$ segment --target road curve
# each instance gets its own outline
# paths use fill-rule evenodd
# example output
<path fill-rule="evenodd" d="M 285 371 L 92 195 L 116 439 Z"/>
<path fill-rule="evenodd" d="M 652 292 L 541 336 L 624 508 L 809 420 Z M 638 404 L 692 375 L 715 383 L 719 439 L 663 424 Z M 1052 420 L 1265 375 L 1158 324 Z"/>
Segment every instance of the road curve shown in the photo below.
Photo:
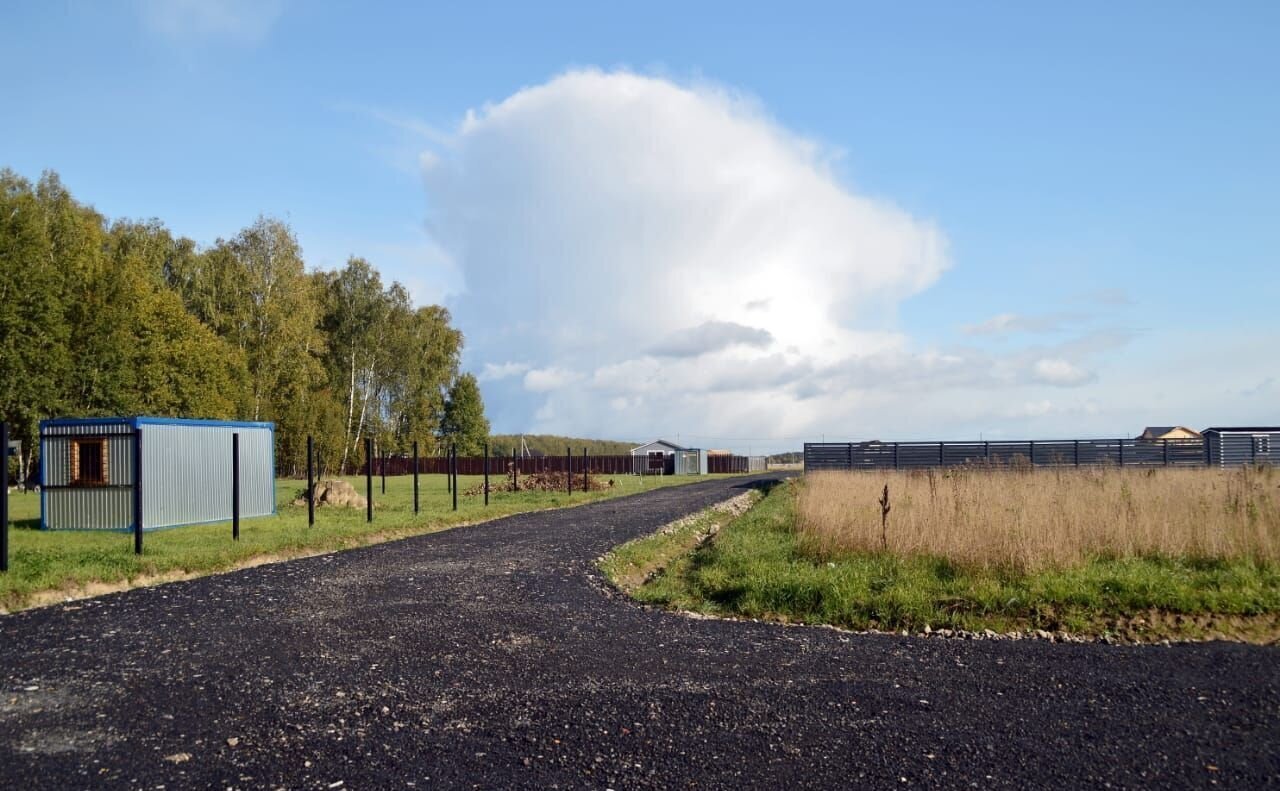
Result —
<path fill-rule="evenodd" d="M 472 527 L 0 617 L 0 785 L 7 788 L 586 788 L 938 786 L 1025 787 L 1261 785 L 1280 782 L 1280 649 L 1223 643 L 1144 648 L 851 635 L 827 629 L 691 619 L 642 608 L 604 592 L 593 561 L 612 546 L 740 492 L 744 479 L 719 479 L 571 509 L 515 516 Z"/>

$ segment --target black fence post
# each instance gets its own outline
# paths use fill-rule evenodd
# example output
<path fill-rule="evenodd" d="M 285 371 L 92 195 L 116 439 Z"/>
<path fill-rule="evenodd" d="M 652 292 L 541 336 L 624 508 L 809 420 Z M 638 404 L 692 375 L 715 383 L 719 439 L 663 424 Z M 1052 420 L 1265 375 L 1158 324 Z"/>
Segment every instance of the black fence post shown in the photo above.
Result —
<path fill-rule="evenodd" d="M 381 475 L 381 493 L 386 494 L 386 470 L 388 458 L 386 450 L 384 449 L 381 455 L 381 467 L 380 471 Z"/>
<path fill-rule="evenodd" d="M 572 493 L 572 457 L 571 448 L 567 446 L 566 449 L 566 470 L 567 492 L 570 496 Z"/>
<path fill-rule="evenodd" d="M 314 508 L 315 504 L 314 485 L 314 450 L 313 437 L 308 434 L 307 441 L 307 474 L 308 526 L 314 526 Z"/>
<path fill-rule="evenodd" d="M 1163 440 L 1163 446 L 1164 466 L 1170 466 L 1169 443 L 1168 437 Z"/>
<path fill-rule="evenodd" d="M 1124 460 L 1124 439 L 1122 438 L 1118 440 L 1119 450 L 1119 466 L 1123 467 L 1125 463 Z"/>
<path fill-rule="evenodd" d="M 1036 466 L 1035 465 L 1035 441 L 1029 441 L 1029 460 L 1032 467 Z"/>
<path fill-rule="evenodd" d="M 143 508 L 142 481 L 143 465 L 141 427 L 135 423 L 133 438 L 134 466 L 133 495 L 134 525 L 134 544 L 135 554 L 141 555 L 143 550 Z"/>
<path fill-rule="evenodd" d="M 239 433 L 235 431 L 232 435 L 232 514 L 233 540 L 238 541 L 240 521 L 240 492 Z"/>
<path fill-rule="evenodd" d="M 452 507 L 454 511 L 458 511 L 458 493 L 457 470 L 457 455 L 456 444 L 452 444 L 450 453 L 451 457 L 452 495 Z"/>
<path fill-rule="evenodd" d="M 1207 468 L 1211 466 L 1211 454 L 1210 437 L 1202 435 L 1202 443 L 1204 454 L 1204 464 Z"/>
<path fill-rule="evenodd" d="M 450 452 L 450 449 L 446 447 L 443 451 L 446 482 L 446 492 L 452 492 L 452 464 Z"/>
<path fill-rule="evenodd" d="M 1080 443 L 1078 439 L 1073 441 L 1074 447 L 1074 466 L 1079 467 L 1080 465 L 1080 455 L 1079 451 L 1080 447 Z"/>
<path fill-rule="evenodd" d="M 939 441 L 938 446 L 939 455 L 938 453 L 938 463 L 940 467 L 945 467 L 945 454 L 944 456 L 945 443 Z"/>
<path fill-rule="evenodd" d="M 588 471 L 589 467 L 588 456 L 588 450 L 584 446 L 583 451 L 583 483 L 582 490 L 585 492 L 589 490 L 589 484 Z"/>
<path fill-rule="evenodd" d="M 895 470 L 899 469 L 899 443 L 895 442 L 893 445 L 893 464 Z"/>
<path fill-rule="evenodd" d="M 9 518 L 8 499 L 9 477 L 8 473 L 9 455 L 8 427 L 6 422 L 0 421 L 0 571 L 8 572 L 8 532 Z"/>
<path fill-rule="evenodd" d="M 413 461 L 412 463 L 413 485 L 413 507 L 415 515 L 419 513 L 419 448 L 418 441 L 415 440 L 412 444 Z"/>
<path fill-rule="evenodd" d="M 372 522 L 374 506 L 372 481 L 373 467 L 373 454 L 372 439 L 366 436 L 365 441 L 366 471 L 366 483 L 367 503 L 366 507 L 367 513 L 367 522 Z"/>
<path fill-rule="evenodd" d="M 484 478 L 484 502 L 485 506 L 489 506 L 490 481 L 489 483 L 490 461 L 490 451 L 488 441 L 484 446 L 484 466 L 483 470 Z"/>

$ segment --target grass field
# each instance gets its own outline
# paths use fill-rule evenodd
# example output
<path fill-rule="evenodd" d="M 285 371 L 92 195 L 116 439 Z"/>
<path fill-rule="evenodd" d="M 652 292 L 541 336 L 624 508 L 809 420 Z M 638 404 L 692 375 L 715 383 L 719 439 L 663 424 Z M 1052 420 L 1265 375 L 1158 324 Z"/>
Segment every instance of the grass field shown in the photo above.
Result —
<path fill-rule="evenodd" d="M 98 593 L 149 582 L 217 572 L 259 562 L 349 548 L 529 511 L 580 504 L 662 487 L 706 480 L 696 476 L 640 477 L 623 475 L 611 476 L 617 485 L 606 491 L 568 494 L 536 491 L 492 494 L 487 509 L 481 497 L 459 496 L 459 511 L 453 513 L 451 496 L 446 492 L 444 475 L 420 477 L 420 514 L 412 512 L 412 479 L 408 476 L 387 478 L 387 494 L 381 495 L 379 481 L 375 478 L 375 522 L 367 524 L 364 510 L 318 508 L 316 525 L 308 528 L 306 508 L 288 505 L 306 487 L 302 481 L 277 480 L 278 516 L 241 520 L 240 541 L 232 541 L 230 522 L 148 532 L 144 538 L 144 555 L 134 555 L 132 534 L 115 532 L 38 530 L 39 499 L 37 494 L 11 494 L 10 565 L 8 573 L 0 573 L 0 606 L 9 611 L 80 595 Z M 482 481 L 482 476 L 459 476 L 462 492 Z M 347 478 L 361 493 L 364 489 L 364 479 Z"/>
<path fill-rule="evenodd" d="M 915 487 L 909 504 L 905 485 L 894 495 L 896 478 L 889 476 L 892 509 L 888 525 L 888 549 L 881 548 L 879 497 L 887 476 L 861 473 L 867 480 L 823 483 L 812 478 L 775 487 L 757 507 L 723 527 L 712 540 L 676 557 L 664 556 L 661 572 L 631 591 L 641 601 L 714 614 L 828 624 L 857 629 L 1062 631 L 1137 640 L 1220 637 L 1273 643 L 1280 634 L 1280 564 L 1273 553 L 1280 525 L 1275 520 L 1275 479 L 1262 475 L 1245 483 L 1224 473 L 1201 470 L 1199 481 L 1180 475 L 1163 482 L 1153 475 L 1150 496 L 1158 490 L 1175 501 L 1142 500 L 1129 480 L 1130 497 L 1151 507 L 1174 508 L 1211 497 L 1209 509 L 1229 509 L 1218 528 L 1236 531 L 1227 538 L 1206 532 L 1168 511 L 1168 533 L 1153 529 L 1154 515 L 1133 534 L 1108 546 L 1102 536 L 1124 536 L 1125 513 L 1107 496 L 1074 503 L 1072 521 L 1055 512 L 1026 513 L 1050 534 L 1044 541 L 1009 532 L 1013 516 L 998 516 L 1021 496 L 1053 500 L 1051 492 L 1060 480 L 1051 472 L 1031 473 L 1032 481 L 995 478 L 982 485 L 1006 489 L 1005 504 L 986 520 L 955 518 L 957 503 Z M 817 485 L 857 488 L 871 502 L 814 503 Z M 826 514 L 834 528 L 831 536 L 815 535 L 815 521 Z M 1068 523 L 1084 532 L 1055 540 L 1053 531 Z M 946 524 L 966 524 L 949 540 Z M 923 531 L 925 524 L 936 527 L 936 541 Z M 643 545 L 628 550 L 641 558 L 648 552 Z M 647 539 L 671 544 L 671 536 Z M 1103 482 L 1120 490 L 1121 480 Z M 1257 511 L 1249 517 L 1250 495 Z"/>

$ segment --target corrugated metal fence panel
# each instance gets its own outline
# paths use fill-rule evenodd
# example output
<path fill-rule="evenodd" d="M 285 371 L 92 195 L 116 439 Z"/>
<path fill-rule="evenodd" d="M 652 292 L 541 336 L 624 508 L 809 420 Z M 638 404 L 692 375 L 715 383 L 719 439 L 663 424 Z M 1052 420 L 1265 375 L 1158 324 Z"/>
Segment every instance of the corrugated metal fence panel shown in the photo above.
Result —
<path fill-rule="evenodd" d="M 125 420 L 117 423 L 98 423 L 82 425 L 56 425 L 43 427 L 41 436 L 42 490 L 45 514 L 45 527 L 52 530 L 67 529 L 127 530 L 133 525 L 133 507 L 131 489 L 133 478 L 132 428 Z M 72 483 L 71 448 L 73 438 L 106 437 L 107 487 L 92 486 L 65 488 Z"/>
<path fill-rule="evenodd" d="M 228 520 L 232 517 L 231 485 L 232 433 L 240 434 L 240 488 L 242 517 L 264 516 L 275 512 L 274 495 L 272 431 L 268 428 L 217 426 L 142 424 L 143 451 L 143 522 L 146 529 Z"/>
<path fill-rule="evenodd" d="M 1021 465 L 1050 466 L 1074 466 L 1106 464 L 1139 467 L 1180 466 L 1204 466 L 1206 457 L 1204 441 L 1199 439 L 1167 441 L 1090 439 L 1086 440 L 960 442 L 917 442 L 805 443 L 804 452 L 805 470 L 914 469 L 968 465 L 1016 466 Z M 1241 460 L 1252 446 L 1247 443 L 1228 444 L 1227 464 L 1249 463 Z"/>

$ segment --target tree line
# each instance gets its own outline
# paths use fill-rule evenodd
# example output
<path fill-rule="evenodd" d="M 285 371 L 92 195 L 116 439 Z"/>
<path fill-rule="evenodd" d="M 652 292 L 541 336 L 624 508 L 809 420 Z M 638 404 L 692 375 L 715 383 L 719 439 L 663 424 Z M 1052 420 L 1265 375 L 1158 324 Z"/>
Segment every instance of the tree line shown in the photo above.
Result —
<path fill-rule="evenodd" d="M 176 237 L 159 221 L 110 220 L 72 197 L 55 172 L 45 172 L 35 185 L 7 168 L 0 171 L 0 414 L 24 445 L 21 474 L 30 474 L 40 419 L 57 416 L 146 415 L 272 421 L 277 425 L 277 469 L 295 475 L 305 466 L 305 436 L 314 435 L 322 469 L 346 473 L 361 464 L 363 439 L 373 437 L 381 453 L 407 453 L 416 439 L 423 454 L 435 454 L 438 444 L 456 441 L 460 454 L 479 453 L 489 430 L 475 376 L 458 370 L 464 338 L 442 306 L 415 307 L 401 283 L 386 284 L 369 261 L 352 256 L 340 270 L 308 271 L 295 235 L 286 223 L 267 216 L 204 249 L 188 238 Z"/>

